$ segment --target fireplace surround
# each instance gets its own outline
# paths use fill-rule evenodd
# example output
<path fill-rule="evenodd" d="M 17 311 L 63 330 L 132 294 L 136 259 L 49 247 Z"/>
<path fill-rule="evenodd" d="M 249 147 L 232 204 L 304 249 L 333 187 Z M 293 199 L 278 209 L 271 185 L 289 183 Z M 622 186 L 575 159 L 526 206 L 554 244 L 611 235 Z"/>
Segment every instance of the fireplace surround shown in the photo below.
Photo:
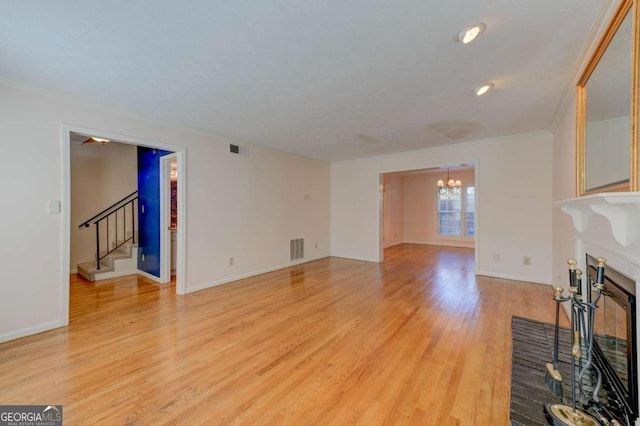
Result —
<path fill-rule="evenodd" d="M 553 204 L 571 217 L 574 228 L 567 234 L 565 229 L 557 231 L 574 240 L 574 253 L 563 253 L 568 257 L 573 257 L 578 260 L 578 267 L 590 275 L 589 254 L 594 257 L 602 256 L 607 259 L 606 268 L 612 281 L 622 282 L 623 291 L 609 291 L 618 294 L 617 300 L 627 299 L 627 293 L 637 295 L 640 284 L 640 192 L 618 192 L 614 193 L 601 193 L 557 202 Z M 638 380 L 637 375 L 638 357 L 637 348 L 629 354 L 633 360 L 629 362 L 636 371 L 635 377 L 627 378 L 632 382 L 628 406 L 633 413 L 631 418 L 632 422 L 638 417 Z M 638 306 L 634 302 L 635 306 L 627 305 L 630 320 L 635 321 L 638 316 Z M 638 341 L 637 327 L 635 324 L 622 334 L 633 334 L 634 342 Z M 598 343 L 599 357 L 605 356 L 604 351 L 605 341 L 601 340 Z M 610 301 L 606 300 L 598 304 L 601 305 Z M 616 288 L 609 282 L 609 288 Z M 591 291 L 586 291 L 588 298 Z M 608 307 L 613 310 L 614 304 Z M 593 329 L 598 332 L 597 325 Z M 596 313 L 603 310 L 599 308 Z"/>

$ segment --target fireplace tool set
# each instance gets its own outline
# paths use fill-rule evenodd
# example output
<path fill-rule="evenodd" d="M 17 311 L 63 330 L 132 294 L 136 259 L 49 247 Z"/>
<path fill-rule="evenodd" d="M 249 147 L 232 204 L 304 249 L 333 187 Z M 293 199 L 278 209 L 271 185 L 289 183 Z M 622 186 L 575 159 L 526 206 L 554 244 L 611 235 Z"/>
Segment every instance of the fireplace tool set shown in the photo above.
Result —
<path fill-rule="evenodd" d="M 595 295 L 591 302 L 587 302 L 583 299 L 582 290 L 582 271 L 576 268 L 576 260 L 568 259 L 570 283 L 567 297 L 563 296 L 563 289 L 559 287 L 554 288 L 554 300 L 556 304 L 556 316 L 553 355 L 553 362 L 547 364 L 545 380 L 551 391 L 564 402 L 558 403 L 546 404 L 544 410 L 551 425 L 558 426 L 568 425 L 573 426 L 622 426 L 620 422 L 611 417 L 603 406 L 599 404 L 598 396 L 602 383 L 602 374 L 593 363 L 594 314 L 604 289 L 605 258 L 597 258 L 597 266 L 596 281 L 589 283 L 594 287 Z M 558 369 L 559 365 L 558 357 L 559 349 L 559 320 L 560 304 L 569 301 L 571 306 L 571 398 L 569 402 L 563 398 L 562 377 Z M 584 379 L 588 371 L 595 372 L 595 384 L 590 391 L 585 390 Z M 589 409 L 593 414 L 587 413 Z"/>

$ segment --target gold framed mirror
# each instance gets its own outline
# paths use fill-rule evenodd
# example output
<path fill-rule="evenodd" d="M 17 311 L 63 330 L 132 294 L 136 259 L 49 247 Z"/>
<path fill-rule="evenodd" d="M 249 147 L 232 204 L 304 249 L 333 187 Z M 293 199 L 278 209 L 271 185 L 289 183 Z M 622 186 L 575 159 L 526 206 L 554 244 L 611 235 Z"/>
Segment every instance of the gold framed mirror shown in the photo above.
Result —
<path fill-rule="evenodd" d="M 623 0 L 618 8 L 578 82 L 576 96 L 577 111 L 576 118 L 576 164 L 577 196 L 603 192 L 637 191 L 639 163 L 638 154 L 638 56 L 636 52 L 638 48 L 638 13 L 637 0 Z"/>

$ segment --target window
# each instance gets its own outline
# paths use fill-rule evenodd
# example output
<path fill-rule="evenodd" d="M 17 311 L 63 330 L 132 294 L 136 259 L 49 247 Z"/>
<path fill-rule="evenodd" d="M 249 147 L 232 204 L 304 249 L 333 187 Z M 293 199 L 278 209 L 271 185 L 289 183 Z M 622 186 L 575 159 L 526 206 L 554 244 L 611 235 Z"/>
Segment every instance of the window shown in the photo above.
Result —
<path fill-rule="evenodd" d="M 438 191 L 438 213 L 439 235 L 444 236 L 460 236 L 473 237 L 475 234 L 475 186 L 452 188 L 443 194 Z"/>
<path fill-rule="evenodd" d="M 460 236 L 461 228 L 461 215 L 462 205 L 461 198 L 462 188 L 457 187 L 443 193 L 438 190 L 438 206 L 439 228 L 439 235 L 450 236 Z"/>
<path fill-rule="evenodd" d="M 472 186 L 464 188 L 467 190 L 465 192 L 466 196 L 464 205 L 465 207 L 465 236 L 471 237 L 475 236 L 475 187 Z"/>

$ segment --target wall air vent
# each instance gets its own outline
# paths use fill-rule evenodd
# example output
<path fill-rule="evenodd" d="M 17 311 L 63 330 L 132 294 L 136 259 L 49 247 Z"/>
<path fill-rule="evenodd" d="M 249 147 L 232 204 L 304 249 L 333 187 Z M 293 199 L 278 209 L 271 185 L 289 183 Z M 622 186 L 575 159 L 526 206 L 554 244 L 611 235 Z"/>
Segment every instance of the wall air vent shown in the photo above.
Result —
<path fill-rule="evenodd" d="M 290 240 L 290 260 L 292 261 L 304 258 L 304 239 L 302 238 Z"/>
<path fill-rule="evenodd" d="M 240 149 L 238 145 L 230 144 L 230 153 L 238 154 L 240 153 Z"/>

